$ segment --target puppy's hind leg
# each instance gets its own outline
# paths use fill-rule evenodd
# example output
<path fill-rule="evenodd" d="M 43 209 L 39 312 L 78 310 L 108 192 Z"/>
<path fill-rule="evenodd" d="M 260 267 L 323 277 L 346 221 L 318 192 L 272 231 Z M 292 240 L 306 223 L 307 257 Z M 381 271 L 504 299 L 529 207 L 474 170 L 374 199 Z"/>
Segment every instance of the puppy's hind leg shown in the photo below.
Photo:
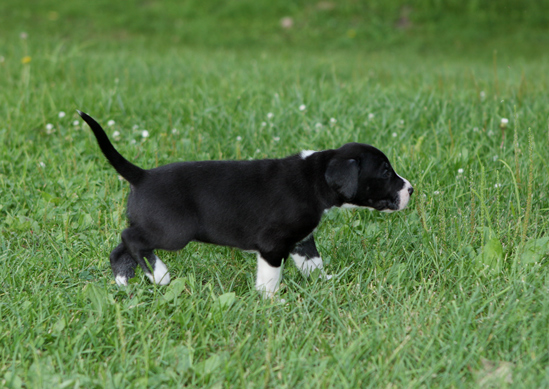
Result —
<path fill-rule="evenodd" d="M 290 254 L 296 266 L 306 278 L 315 270 L 318 269 L 323 270 L 323 261 L 316 247 L 313 234 L 297 244 Z M 333 277 L 330 275 L 324 274 L 319 277 L 329 279 Z"/>
<path fill-rule="evenodd" d="M 171 280 L 167 267 L 160 258 L 154 254 L 152 250 L 143 254 L 143 255 L 147 260 L 153 272 L 145 272 L 150 281 L 159 285 L 168 285 Z"/>
<path fill-rule="evenodd" d="M 124 244 L 133 258 L 141 267 L 151 282 L 161 285 L 166 285 L 170 283 L 170 275 L 166 266 L 154 253 L 153 249 L 137 228 L 131 227 L 122 232 L 122 239 Z"/>
<path fill-rule="evenodd" d="M 123 243 L 121 243 L 110 253 L 110 262 L 112 271 L 116 281 L 117 285 L 121 286 L 125 286 L 128 284 L 128 280 L 135 277 L 135 269 L 138 265 L 131 255 L 127 250 Z"/>

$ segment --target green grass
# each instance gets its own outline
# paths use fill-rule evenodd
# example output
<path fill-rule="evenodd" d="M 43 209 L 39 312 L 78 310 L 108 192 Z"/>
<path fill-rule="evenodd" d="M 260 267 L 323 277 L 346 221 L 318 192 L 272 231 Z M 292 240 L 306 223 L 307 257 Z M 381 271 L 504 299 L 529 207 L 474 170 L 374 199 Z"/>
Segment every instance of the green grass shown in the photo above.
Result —
<path fill-rule="evenodd" d="M 549 385 L 549 212 L 547 146 L 549 139 L 548 57 L 542 53 L 525 57 L 519 48 L 484 50 L 481 43 L 475 56 L 445 55 L 413 49 L 362 50 L 342 44 L 335 50 L 285 48 L 184 46 L 140 36 L 120 37 L 116 29 L 89 36 L 77 24 L 60 27 L 59 32 L 75 27 L 75 36 L 60 36 L 29 23 L 40 12 L 20 11 L 26 16 L 11 20 L 13 29 L 0 40 L 0 266 L 0 386 L 15 387 L 388 387 L 544 387 Z M 233 249 L 192 243 L 179 253 L 160 252 L 174 279 L 169 287 L 155 287 L 140 273 L 125 290 L 115 286 L 107 258 L 125 225 L 124 208 L 128 187 L 105 161 L 90 130 L 78 119 L 76 108 L 95 116 L 112 133 L 121 133 L 115 145 L 125 156 L 145 168 L 180 160 L 281 157 L 307 149 L 327 149 L 353 140 L 373 144 L 387 153 L 398 173 L 410 180 L 416 189 L 408 209 L 391 215 L 359 210 L 334 210 L 327 213 L 315 236 L 333 280 L 304 279 L 289 261 L 286 266 L 281 293 L 287 304 L 261 300 L 254 288 L 256 257 Z M 509 118 L 507 128 L 500 128 L 501 118 Z"/>

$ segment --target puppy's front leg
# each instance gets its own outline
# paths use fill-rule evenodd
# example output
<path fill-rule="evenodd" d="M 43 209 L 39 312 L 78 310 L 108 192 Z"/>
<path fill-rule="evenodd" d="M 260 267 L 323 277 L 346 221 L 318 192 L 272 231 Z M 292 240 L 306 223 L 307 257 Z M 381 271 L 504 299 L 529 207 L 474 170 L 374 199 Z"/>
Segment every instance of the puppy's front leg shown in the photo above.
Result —
<path fill-rule="evenodd" d="M 257 255 L 257 275 L 256 288 L 264 298 L 272 298 L 278 289 L 281 278 L 281 269 L 280 265 L 277 267 L 272 266 L 264 259 L 259 252 Z"/>
<path fill-rule="evenodd" d="M 306 278 L 312 273 L 311 272 L 317 269 L 323 270 L 323 261 L 316 247 L 313 234 L 308 237 L 308 238 L 298 243 L 294 249 L 290 254 L 296 266 Z M 320 276 L 326 279 L 329 279 L 333 276 L 325 274 Z"/>

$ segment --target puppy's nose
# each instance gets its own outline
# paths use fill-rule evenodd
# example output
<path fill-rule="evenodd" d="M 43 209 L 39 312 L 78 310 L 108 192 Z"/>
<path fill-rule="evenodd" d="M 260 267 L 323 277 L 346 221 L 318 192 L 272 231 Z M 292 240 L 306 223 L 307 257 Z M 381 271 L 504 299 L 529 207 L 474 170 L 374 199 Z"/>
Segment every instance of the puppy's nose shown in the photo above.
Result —
<path fill-rule="evenodd" d="M 409 196 L 410 195 L 412 195 L 414 191 L 413 187 L 410 186 L 408 189 Z"/>

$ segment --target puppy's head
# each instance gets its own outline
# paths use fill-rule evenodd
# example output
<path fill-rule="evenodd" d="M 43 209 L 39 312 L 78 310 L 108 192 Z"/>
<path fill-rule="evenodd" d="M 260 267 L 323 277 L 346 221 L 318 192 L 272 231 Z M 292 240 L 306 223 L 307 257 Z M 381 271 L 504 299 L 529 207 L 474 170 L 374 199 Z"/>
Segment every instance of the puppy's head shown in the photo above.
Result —
<path fill-rule="evenodd" d="M 370 145 L 349 143 L 336 150 L 334 155 L 329 162 L 325 174 L 326 181 L 331 188 L 339 194 L 344 206 L 351 207 L 365 207 L 387 212 L 402 210 L 406 207 L 413 192 L 413 188 L 410 183 L 395 172 L 388 159 L 381 151 Z"/>

